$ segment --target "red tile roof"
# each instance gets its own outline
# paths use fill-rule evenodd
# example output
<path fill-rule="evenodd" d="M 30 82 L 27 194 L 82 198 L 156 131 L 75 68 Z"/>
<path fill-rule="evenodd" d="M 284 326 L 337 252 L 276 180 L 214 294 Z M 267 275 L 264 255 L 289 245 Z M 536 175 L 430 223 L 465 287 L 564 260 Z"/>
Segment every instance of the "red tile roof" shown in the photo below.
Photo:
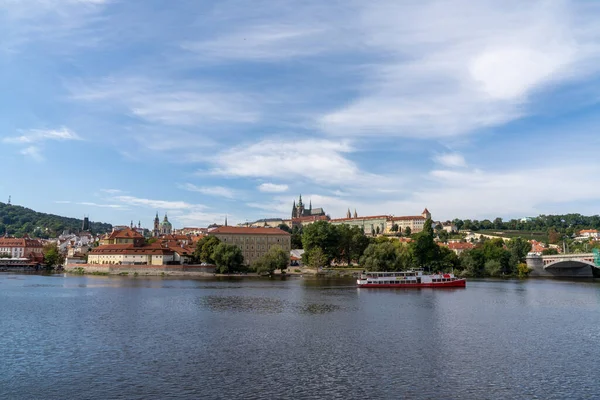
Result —
<path fill-rule="evenodd" d="M 388 219 L 391 217 L 387 215 L 380 215 L 378 216 L 369 216 L 353 218 L 344 218 L 332 219 L 331 222 L 341 222 L 345 221 L 362 220 L 381 219 Z"/>
<path fill-rule="evenodd" d="M 290 233 L 284 231 L 278 228 L 256 227 L 258 228 L 246 227 L 221 226 L 210 231 L 209 234 L 236 234 L 253 235 L 251 234 L 260 235 L 275 235 L 290 236 Z"/>
<path fill-rule="evenodd" d="M 136 247 L 132 244 L 116 244 L 112 245 L 106 245 L 100 246 L 92 250 L 90 254 L 100 255 L 103 254 L 125 254 L 148 255 L 173 254 L 172 250 L 158 246 L 149 245 L 140 247 Z"/>
<path fill-rule="evenodd" d="M 476 246 L 474 244 L 466 242 L 457 242 L 459 243 L 453 242 L 455 243 L 450 243 L 446 246 L 451 250 L 467 250 L 472 249 Z"/>
<path fill-rule="evenodd" d="M 128 227 L 128 228 L 123 229 L 114 231 L 110 234 L 109 239 L 114 239 L 121 238 L 119 239 L 134 238 L 144 238 L 142 237 L 144 236 Z"/>
<path fill-rule="evenodd" d="M 392 217 L 391 219 L 392 221 L 409 220 L 425 220 L 425 218 L 424 217 L 419 215 L 420 216 L 404 216 Z"/>

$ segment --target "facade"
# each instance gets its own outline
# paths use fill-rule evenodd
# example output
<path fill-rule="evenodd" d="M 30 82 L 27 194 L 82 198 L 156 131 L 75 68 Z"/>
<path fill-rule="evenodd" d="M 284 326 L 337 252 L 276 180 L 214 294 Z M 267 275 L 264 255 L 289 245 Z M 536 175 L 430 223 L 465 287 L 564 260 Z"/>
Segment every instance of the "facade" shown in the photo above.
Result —
<path fill-rule="evenodd" d="M 111 244 L 97 247 L 88 254 L 88 264 L 103 264 L 126 265 L 165 265 L 174 261 L 174 251 L 168 248 L 163 248 L 158 242 L 154 245 L 137 247 L 132 244 Z"/>
<path fill-rule="evenodd" d="M 388 224 L 388 232 L 390 232 L 394 224 L 398 225 L 398 230 L 405 231 L 407 227 L 410 228 L 411 233 L 417 233 L 423 230 L 426 219 L 431 219 L 431 214 L 426 207 L 420 215 L 412 216 L 405 216 L 391 217 Z"/>
<path fill-rule="evenodd" d="M 222 226 L 209 231 L 209 235 L 213 235 L 220 239 L 222 242 L 235 245 L 242 250 L 245 264 L 249 265 L 267 253 L 270 248 L 274 246 L 280 246 L 285 252 L 289 253 L 291 249 L 291 235 L 283 230 L 276 228 L 262 228 Z"/>
<path fill-rule="evenodd" d="M 334 225 L 341 225 L 358 226 L 366 235 L 370 235 L 379 233 L 382 234 L 387 232 L 387 227 L 390 216 L 386 215 L 381 215 L 377 216 L 358 217 L 347 218 L 333 219 L 329 222 Z"/>
<path fill-rule="evenodd" d="M 4 254 L 8 255 L 12 258 L 26 258 L 32 261 L 38 261 L 43 260 L 43 243 L 37 239 L 32 239 L 27 236 L 22 238 L 0 237 L 0 254 Z"/>
<path fill-rule="evenodd" d="M 405 231 L 408 226 L 412 233 L 417 233 L 422 231 L 426 220 L 432 216 L 426 207 L 421 215 L 413 216 L 401 216 L 397 217 L 388 215 L 371 216 L 359 217 L 355 209 L 352 216 L 349 209 L 346 218 L 332 219 L 330 222 L 335 225 L 343 224 L 347 225 L 360 227 L 366 235 L 372 235 L 373 233 L 387 234 L 394 233 L 392 230 L 394 225 L 398 225 L 399 230 Z"/>

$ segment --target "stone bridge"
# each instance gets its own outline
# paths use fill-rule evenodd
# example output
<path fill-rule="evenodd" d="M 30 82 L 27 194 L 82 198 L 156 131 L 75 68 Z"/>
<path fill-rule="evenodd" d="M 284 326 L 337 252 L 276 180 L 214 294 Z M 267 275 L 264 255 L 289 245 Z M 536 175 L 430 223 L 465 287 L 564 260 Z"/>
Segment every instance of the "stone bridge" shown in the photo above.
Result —
<path fill-rule="evenodd" d="M 527 266 L 532 269 L 531 276 L 562 277 L 587 278 L 591 278 L 595 277 L 600 278 L 600 254 L 596 251 L 593 253 L 588 253 L 570 254 L 542 256 L 531 254 L 527 256 Z"/>

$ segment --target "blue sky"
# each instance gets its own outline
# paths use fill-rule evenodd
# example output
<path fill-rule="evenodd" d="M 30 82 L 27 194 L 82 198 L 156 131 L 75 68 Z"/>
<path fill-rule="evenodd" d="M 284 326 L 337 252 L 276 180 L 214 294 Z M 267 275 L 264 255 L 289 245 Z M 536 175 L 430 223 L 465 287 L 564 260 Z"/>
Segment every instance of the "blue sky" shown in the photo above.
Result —
<path fill-rule="evenodd" d="M 346 1 L 44 0 L 0 0 L 0 156 L 5 172 L 0 183 L 0 199 L 46 212 L 120 224 L 133 220 L 149 227 L 156 212 L 167 212 L 175 226 L 202 226 L 228 218 L 230 222 L 289 216 L 292 201 L 300 194 L 335 218 L 354 208 L 361 214 L 415 215 L 427 206 L 435 219 L 517 217 L 549 213 L 597 214 L 600 197 L 598 148 L 600 141 L 600 5 L 598 1 L 398 1 Z"/>

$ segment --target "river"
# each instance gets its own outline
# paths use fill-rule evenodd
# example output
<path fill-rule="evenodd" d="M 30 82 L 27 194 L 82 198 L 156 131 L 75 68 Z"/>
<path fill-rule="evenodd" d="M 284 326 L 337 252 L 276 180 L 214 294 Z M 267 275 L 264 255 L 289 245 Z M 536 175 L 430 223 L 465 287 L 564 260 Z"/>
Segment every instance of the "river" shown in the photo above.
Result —
<path fill-rule="evenodd" d="M 357 289 L 352 280 L 334 280 L 313 278 L 190 280 L 132 277 L 12 275 L 0 273 L 0 399 L 397 399 L 401 398 L 526 399 L 593 399 L 600 395 L 600 284 L 592 282 L 571 282 L 547 280 L 507 281 L 469 281 L 466 289 L 421 290 Z"/>

